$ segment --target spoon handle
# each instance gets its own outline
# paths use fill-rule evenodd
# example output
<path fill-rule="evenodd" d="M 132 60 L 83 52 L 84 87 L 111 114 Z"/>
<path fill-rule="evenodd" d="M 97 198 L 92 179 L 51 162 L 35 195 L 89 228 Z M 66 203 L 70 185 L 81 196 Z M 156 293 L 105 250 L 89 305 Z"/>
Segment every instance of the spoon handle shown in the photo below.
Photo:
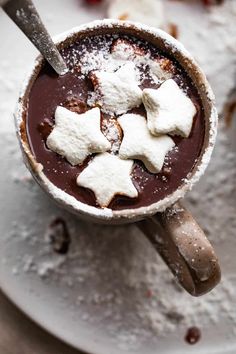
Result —
<path fill-rule="evenodd" d="M 31 0 L 9 0 L 3 5 L 3 9 L 7 14 L 15 23 L 30 40 L 59 75 L 63 75 L 67 70 L 66 65 L 57 48 L 53 42 L 50 36 L 42 22 L 38 13 L 34 5 Z"/>

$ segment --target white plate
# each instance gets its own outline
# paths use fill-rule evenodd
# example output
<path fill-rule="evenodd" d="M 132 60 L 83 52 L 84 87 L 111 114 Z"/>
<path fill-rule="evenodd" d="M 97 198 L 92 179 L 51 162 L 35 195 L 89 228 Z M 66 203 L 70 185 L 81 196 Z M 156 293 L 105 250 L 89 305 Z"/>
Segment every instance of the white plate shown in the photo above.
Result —
<path fill-rule="evenodd" d="M 29 177 L 22 163 L 12 124 L 8 121 L 11 109 L 10 104 L 16 99 L 16 87 L 23 77 L 23 73 L 17 69 L 27 67 L 25 61 L 33 56 L 30 45 L 21 56 L 17 55 L 25 40 L 18 35 L 19 39 L 12 48 L 11 43 L 16 33 L 1 12 L 0 17 L 1 28 L 0 39 L 4 49 L 0 55 L 1 96 L 0 117 L 4 123 L 0 138 L 1 173 L 0 179 L 0 285 L 3 291 L 26 313 L 44 328 L 66 342 L 76 347 L 92 353 L 103 354 L 134 353 L 138 354 L 171 353 L 179 354 L 192 353 L 236 353 L 236 288 L 234 271 L 236 266 L 235 252 L 236 200 L 235 126 L 228 130 L 221 124 L 217 147 L 211 164 L 205 177 L 188 197 L 190 207 L 216 247 L 222 264 L 223 272 L 223 282 L 210 294 L 198 299 L 193 298 L 181 291 L 175 283 L 165 266 L 134 225 L 119 227 L 108 227 L 89 224 L 81 221 L 55 206 Z M 206 46 L 196 41 L 200 33 L 189 26 L 188 34 L 184 38 L 194 52 L 203 63 L 212 81 L 215 91 L 220 96 L 228 90 L 233 81 L 230 75 L 232 70 L 233 54 L 230 50 L 221 55 L 226 24 L 218 24 L 216 28 L 221 47 L 215 43 L 209 46 L 207 61 L 204 55 Z M 54 16 L 47 12 L 46 0 L 36 2 L 51 30 L 60 31 L 82 22 L 80 16 L 87 16 L 84 22 L 95 15 L 80 7 L 76 14 L 77 1 L 67 1 L 66 9 L 62 1 L 50 1 L 50 11 L 55 8 Z M 64 256 L 55 254 L 45 237 L 49 223 L 58 215 L 66 221 L 72 240 L 68 255 Z M 187 329 L 195 324 L 202 330 L 202 339 L 193 347 L 185 343 L 184 338 Z M 200 20 L 203 16 L 201 31 L 210 19 L 197 8 L 196 17 Z M 214 66 L 216 55 L 220 54 L 220 61 Z M 201 41 L 206 41 L 207 35 L 202 34 Z M 8 32 L 13 33 L 9 39 L 5 39 Z M 219 69 L 224 67 L 228 63 L 227 71 Z M 227 23 L 228 33 L 231 27 Z"/>

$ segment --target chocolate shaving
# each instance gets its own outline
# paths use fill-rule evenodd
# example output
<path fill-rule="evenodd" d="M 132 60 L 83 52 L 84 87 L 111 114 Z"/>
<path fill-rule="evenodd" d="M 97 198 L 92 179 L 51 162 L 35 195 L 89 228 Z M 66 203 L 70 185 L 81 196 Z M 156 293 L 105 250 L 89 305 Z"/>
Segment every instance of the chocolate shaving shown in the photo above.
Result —
<path fill-rule="evenodd" d="M 189 328 L 186 334 L 185 339 L 185 340 L 187 343 L 192 345 L 197 343 L 200 340 L 201 336 L 201 332 L 199 328 L 195 327 L 190 327 L 192 328 Z"/>
<path fill-rule="evenodd" d="M 124 21 L 128 19 L 129 18 L 129 14 L 127 13 L 122 13 L 124 14 L 120 15 L 118 19 L 122 21 Z"/>
<path fill-rule="evenodd" d="M 95 89 L 97 89 L 99 86 L 99 82 L 97 77 L 95 73 L 96 72 L 91 71 L 88 76 L 92 83 Z"/>
<path fill-rule="evenodd" d="M 166 58 L 161 58 L 159 62 L 161 68 L 165 71 L 174 73 L 175 72 L 175 68 L 172 62 L 170 62 L 172 61 Z"/>
<path fill-rule="evenodd" d="M 49 226 L 47 232 L 47 237 L 52 246 L 54 251 L 57 253 L 61 254 L 65 254 L 68 252 L 71 241 L 70 235 L 65 221 L 61 218 L 59 217 L 55 219 L 54 219 Z"/>
<path fill-rule="evenodd" d="M 171 167 L 164 166 L 162 172 L 162 174 L 166 177 L 170 177 L 172 171 Z"/>
<path fill-rule="evenodd" d="M 170 310 L 170 311 L 166 313 L 166 317 L 172 322 L 178 324 L 182 321 L 184 320 L 184 315 L 183 315 L 180 313 L 174 310 Z"/>
<path fill-rule="evenodd" d="M 226 127 L 229 128 L 232 124 L 233 118 L 236 113 L 236 89 L 233 89 L 233 90 L 229 96 L 228 95 L 228 99 L 225 104 L 223 110 L 223 115 Z"/>
<path fill-rule="evenodd" d="M 88 109 L 87 104 L 84 102 L 80 100 L 76 97 L 70 97 L 64 102 L 63 106 L 73 112 L 80 114 L 85 113 Z"/>
<path fill-rule="evenodd" d="M 38 125 L 38 130 L 42 137 L 43 137 L 43 138 L 45 142 L 47 138 L 51 132 L 53 128 L 53 126 L 52 122 L 48 119 L 46 118 L 45 120 Z"/>
<path fill-rule="evenodd" d="M 173 37 L 176 39 L 179 37 L 179 29 L 177 25 L 173 23 L 169 23 L 168 26 L 168 33 Z"/>

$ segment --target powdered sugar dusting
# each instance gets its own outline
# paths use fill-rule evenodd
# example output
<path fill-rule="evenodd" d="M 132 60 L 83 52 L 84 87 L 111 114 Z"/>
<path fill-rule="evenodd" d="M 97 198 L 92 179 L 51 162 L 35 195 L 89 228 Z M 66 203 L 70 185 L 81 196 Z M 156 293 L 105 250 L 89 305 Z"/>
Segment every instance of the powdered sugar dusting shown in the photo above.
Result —
<path fill-rule="evenodd" d="M 141 241 L 141 236 L 135 228 L 131 233 L 131 227 L 120 228 L 114 234 L 114 228 L 107 228 L 86 224 L 81 221 L 76 224 L 66 219 L 74 233 L 70 254 L 65 257 L 52 254 L 42 235 L 53 218 L 61 213 L 39 190 L 29 174 L 24 168 L 13 135 L 10 140 L 2 136 L 0 143 L 3 163 L 7 162 L 5 173 L 0 175 L 2 189 L 2 195 L 7 195 L 1 215 L 1 227 L 6 226 L 1 233 L 1 287 L 10 294 L 10 279 L 14 284 L 14 294 L 22 292 L 22 300 L 38 308 L 43 300 L 42 315 L 49 309 L 48 304 L 53 305 L 53 316 L 57 316 L 57 334 L 71 339 L 70 333 L 60 329 L 61 322 L 72 328 L 77 338 L 82 338 L 81 330 L 89 324 L 90 332 L 87 342 L 91 344 L 91 335 L 96 336 L 97 341 L 95 350 L 99 350 L 99 340 L 103 337 L 105 349 L 112 340 L 111 352 L 133 351 L 137 353 L 146 353 L 157 348 L 161 353 L 178 352 L 182 354 L 191 351 L 203 352 L 216 350 L 225 353 L 227 348 L 235 353 L 235 290 L 234 259 L 236 218 L 235 201 L 235 126 L 225 131 L 224 122 L 221 122 L 217 145 L 210 165 L 205 177 L 189 195 L 189 207 L 218 250 L 223 269 L 224 280 L 213 292 L 199 299 L 193 298 L 179 291 L 162 262 L 154 257 L 147 244 Z M 235 67 L 233 63 L 235 55 L 235 25 L 232 19 L 235 14 L 235 1 L 225 1 L 223 6 L 215 6 L 206 11 L 199 2 L 175 1 L 167 1 L 167 6 L 174 8 L 170 14 L 179 26 L 181 38 L 204 68 L 218 98 L 218 106 L 221 110 L 226 94 L 234 84 L 233 74 Z M 26 60 L 22 63 L 18 60 L 13 68 L 9 50 L 7 58 L 1 59 L 1 84 L 0 90 L 2 99 L 0 107 L 2 121 L 1 130 L 9 121 L 10 111 L 16 96 L 15 89 L 22 78 L 19 73 L 25 70 Z M 203 337 L 195 349 L 182 343 L 186 328 L 195 324 L 202 330 Z M 59 257 L 67 259 L 61 266 L 57 265 L 42 279 L 38 274 L 44 263 Z M 71 26 L 71 21 L 78 22 L 79 13 L 75 11 L 64 22 L 67 27 Z M 98 334 L 96 330 L 101 326 L 102 315 L 105 323 L 105 329 Z M 54 23 L 58 23 L 58 12 L 50 16 Z M 48 317 L 40 317 L 39 321 L 44 324 Z M 45 20 L 48 16 L 48 7 L 45 6 Z M 79 341 L 72 340 L 73 344 L 79 346 Z M 141 315 L 136 322 L 136 316 L 142 311 Z M 124 306 L 127 302 L 130 297 L 129 307 Z M 59 26 L 54 26 L 53 30 L 58 31 Z M 101 315 L 98 320 L 94 319 L 97 314 Z M 9 67 L 10 76 L 5 75 Z M 122 284 L 128 284 L 124 291 Z M 55 320 L 51 330 L 55 329 Z M 65 8 L 70 8 L 66 1 Z M 93 283 L 93 290 L 88 285 Z M 137 306 L 137 299 L 142 303 Z M 60 311 L 63 306 L 64 312 Z"/>
<path fill-rule="evenodd" d="M 162 82 L 166 79 L 172 77 L 172 72 L 164 69 L 158 60 L 152 57 L 150 50 L 142 50 L 139 46 L 139 41 L 137 45 L 133 44 L 127 39 L 119 39 L 117 35 L 111 36 L 118 39 L 114 42 L 111 51 L 109 46 L 109 42 L 105 43 L 103 41 L 98 50 L 99 37 L 97 37 L 95 48 L 93 39 L 88 39 L 88 42 L 91 47 L 90 51 L 87 50 L 87 46 L 83 46 L 79 53 L 73 48 L 74 55 L 66 57 L 67 65 L 71 67 L 75 67 L 79 66 L 81 73 L 87 76 L 91 71 L 105 71 L 111 73 L 115 72 L 125 64 L 130 61 L 134 64 L 137 69 L 142 69 L 142 72 L 137 73 L 137 78 L 142 74 L 144 70 L 148 69 L 153 81 L 156 83 Z M 142 75 L 141 82 L 146 78 Z M 105 19 L 103 23 L 107 23 L 109 21 Z"/>
<path fill-rule="evenodd" d="M 169 271 L 137 228 L 133 225 L 122 227 L 106 227 L 83 222 L 70 214 L 58 208 L 47 198 L 30 178 L 20 159 L 20 154 L 14 138 L 1 138 L 1 146 L 5 145 L 5 156 L 13 162 L 7 174 L 0 176 L 0 185 L 5 187 L 9 197 L 1 215 L 1 225 L 5 225 L 6 215 L 11 210 L 11 219 L 6 233 L 2 234 L 1 247 L 4 251 L 1 260 L 1 270 L 13 277 L 15 282 L 22 282 L 33 291 L 30 295 L 38 303 L 45 301 L 44 305 L 52 303 L 58 307 L 58 316 L 61 316 L 61 306 L 65 303 L 64 321 L 78 323 L 83 327 L 90 326 L 97 328 L 97 335 L 107 333 L 107 345 L 113 345 L 117 352 L 130 351 L 144 352 L 150 342 L 157 346 L 165 345 L 176 335 L 180 344 L 188 327 L 197 326 L 211 338 L 211 329 L 221 331 L 220 341 L 225 336 L 229 339 L 235 337 L 236 319 L 234 310 L 236 295 L 233 267 L 217 288 L 209 294 L 200 298 L 192 298 L 181 289 L 170 275 Z M 216 152 L 213 158 L 215 163 L 210 166 L 208 177 L 214 176 L 214 182 L 210 185 L 204 182 L 190 195 L 189 202 L 192 210 L 220 252 L 221 260 L 226 270 L 229 266 L 228 249 L 235 246 L 234 229 L 235 211 L 233 183 L 236 171 L 232 154 L 229 150 L 229 140 L 226 132 L 221 130 Z M 50 224 L 57 217 L 63 218 L 67 226 L 71 239 L 71 244 L 67 254 L 61 255 L 54 252 L 52 246 L 45 235 Z M 11 205 L 16 199 L 24 201 L 24 210 Z M 222 171 L 228 170 L 228 183 L 224 182 Z M 45 288 L 49 290 L 49 298 L 43 300 Z M 227 323 L 227 334 L 221 326 L 222 322 Z M 202 205 L 210 211 L 206 214 Z M 3 159 L 3 168 L 8 163 Z M 227 200 L 227 205 L 224 213 L 224 205 Z"/>

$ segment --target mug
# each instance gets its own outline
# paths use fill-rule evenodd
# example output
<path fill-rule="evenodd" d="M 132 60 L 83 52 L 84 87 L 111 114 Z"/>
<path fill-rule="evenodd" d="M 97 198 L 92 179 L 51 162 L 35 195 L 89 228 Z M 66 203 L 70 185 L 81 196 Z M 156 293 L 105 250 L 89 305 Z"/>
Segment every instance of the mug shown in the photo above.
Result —
<path fill-rule="evenodd" d="M 39 72 L 44 60 L 40 55 L 36 60 L 27 77 L 19 98 L 15 115 L 16 129 L 25 162 L 32 175 L 44 190 L 59 204 L 79 216 L 93 222 L 98 222 L 106 224 L 121 224 L 134 222 L 145 234 L 166 263 L 180 284 L 193 296 L 199 296 L 211 290 L 220 281 L 220 269 L 217 257 L 211 245 L 202 230 L 192 216 L 179 202 L 198 180 L 205 170 L 210 160 L 216 137 L 217 127 L 217 113 L 214 103 L 214 96 L 205 76 L 193 58 L 183 46 L 183 45 L 162 30 L 127 21 L 107 20 L 101 20 L 80 26 L 58 36 L 55 41 L 59 49 L 65 48 L 81 38 L 92 35 L 121 33 L 122 34 L 133 35 L 152 44 L 163 52 L 167 53 L 179 63 L 191 78 L 200 95 L 205 115 L 205 131 L 201 153 L 194 167 L 180 187 L 161 200 L 151 205 L 134 209 L 112 210 L 108 208 L 101 209 L 84 204 L 55 186 L 45 175 L 41 164 L 37 162 L 31 151 L 26 132 L 27 101 L 31 87 Z"/>

